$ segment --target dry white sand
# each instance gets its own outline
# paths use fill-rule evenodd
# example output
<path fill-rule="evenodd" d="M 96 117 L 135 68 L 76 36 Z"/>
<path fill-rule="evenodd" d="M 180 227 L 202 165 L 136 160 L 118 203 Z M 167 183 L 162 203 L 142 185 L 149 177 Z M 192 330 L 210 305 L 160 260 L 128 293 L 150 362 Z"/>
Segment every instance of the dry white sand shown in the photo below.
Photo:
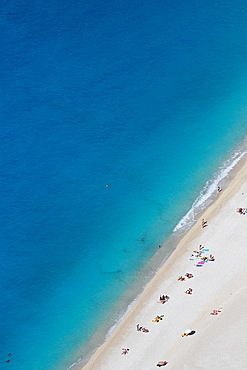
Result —
<path fill-rule="evenodd" d="M 247 319 L 245 314 L 247 310 L 247 215 L 241 215 L 235 211 L 239 207 L 247 208 L 247 164 L 246 162 L 227 189 L 223 190 L 213 204 L 207 208 L 202 216 L 183 238 L 173 253 L 158 272 L 109 338 L 95 353 L 83 370 L 140 370 L 146 370 L 157 369 L 156 364 L 160 361 L 168 361 L 165 369 L 182 370 L 204 370 L 247 369 L 247 353 L 246 349 L 247 331 Z M 189 259 L 194 250 L 198 250 L 200 244 L 210 252 L 204 252 L 202 256 L 214 255 L 216 261 L 209 261 L 201 267 L 194 266 L 200 259 Z M 165 304 L 158 303 L 160 294 L 167 294 L 171 299 Z M 195 276 L 184 281 L 178 281 L 178 277 L 188 272 Z M 180 335 L 188 328 L 196 331 L 194 335 L 184 337 Z M 138 332 L 136 328 L 137 323 L 149 329 L 148 333 Z M 156 315 L 164 315 L 163 320 L 158 323 L 151 322 Z M 214 310 L 222 307 L 222 312 L 217 315 L 209 315 Z M 129 354 L 121 355 L 121 348 L 129 348 Z M 202 217 L 207 221 L 207 226 L 202 229 L 201 224 Z M 184 293 L 189 288 L 193 289 L 192 296 Z"/>

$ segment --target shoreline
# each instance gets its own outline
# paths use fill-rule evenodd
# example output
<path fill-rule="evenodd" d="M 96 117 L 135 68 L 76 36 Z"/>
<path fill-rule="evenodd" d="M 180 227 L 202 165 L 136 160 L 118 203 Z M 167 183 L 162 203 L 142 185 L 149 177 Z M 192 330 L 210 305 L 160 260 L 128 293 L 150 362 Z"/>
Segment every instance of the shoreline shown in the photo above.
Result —
<path fill-rule="evenodd" d="M 144 335 L 147 341 L 151 333 L 141 334 L 136 332 L 135 326 L 142 316 L 148 316 L 145 312 L 145 307 L 154 305 L 157 311 L 161 309 L 160 305 L 156 305 L 158 296 L 153 297 L 153 291 L 157 292 L 162 289 L 159 286 L 167 284 L 172 286 L 175 290 L 180 284 L 184 284 L 184 282 L 177 284 L 174 274 L 178 275 L 177 277 L 183 273 L 182 269 L 183 261 L 191 252 L 191 245 L 202 235 L 201 223 L 197 221 L 187 232 L 181 239 L 174 250 L 152 279 L 146 286 L 143 291 L 116 327 L 108 338 L 95 352 L 83 368 L 84 370 L 97 369 L 101 369 L 101 363 L 110 359 L 122 362 L 126 362 L 126 367 L 120 367 L 121 369 L 130 368 L 134 365 L 122 360 L 119 356 L 120 347 L 128 346 L 124 342 L 128 341 L 132 342 L 134 334 Z M 197 215 L 196 218 L 212 219 L 218 216 L 221 208 L 225 206 L 234 196 L 234 195 L 243 184 L 247 176 L 247 160 L 245 154 L 244 158 L 240 160 L 245 162 L 238 171 L 236 177 L 230 180 L 228 188 L 224 189 L 206 209 L 202 213 Z M 116 348 L 116 343 L 118 343 L 118 351 L 114 349 L 114 354 L 110 354 L 110 349 Z M 152 326 L 149 320 L 145 325 L 151 330 Z M 150 345 L 147 345 L 147 349 L 153 345 L 150 340 Z M 126 358 L 132 357 L 130 352 Z M 164 311 L 166 311 L 166 305 L 164 306 Z M 132 338 L 127 340 L 128 336 Z M 206 231 L 210 230 L 210 226 Z M 172 279 L 172 283 L 168 282 Z M 169 301 L 167 305 L 171 305 Z M 154 316 L 158 313 L 154 312 Z M 245 205 L 237 205 L 236 208 L 239 206 Z M 181 271 L 178 271 L 178 266 Z"/>

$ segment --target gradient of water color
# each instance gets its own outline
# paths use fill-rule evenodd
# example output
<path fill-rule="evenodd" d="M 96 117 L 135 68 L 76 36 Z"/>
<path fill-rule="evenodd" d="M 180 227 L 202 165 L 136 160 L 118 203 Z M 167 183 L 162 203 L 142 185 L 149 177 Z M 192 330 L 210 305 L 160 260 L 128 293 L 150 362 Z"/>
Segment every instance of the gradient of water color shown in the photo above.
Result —
<path fill-rule="evenodd" d="M 1 20 L 2 38 L 1 69 L 2 74 L 1 125 L 1 252 L 0 306 L 1 344 L 0 369 L 5 369 L 7 353 L 12 352 L 9 369 L 65 370 L 74 364 L 73 369 L 80 368 L 86 355 L 104 340 L 106 334 L 136 297 L 143 286 L 174 247 L 174 243 L 166 243 L 157 257 L 157 245 L 182 232 L 192 223 L 196 212 L 202 209 L 213 194 L 217 185 L 246 150 L 244 139 L 247 127 L 246 92 L 247 81 L 246 6 L 245 1 L 183 1 L 90 1 L 82 2 L 11 0 L 2 4 Z M 147 275 L 138 272 L 147 265 Z"/>

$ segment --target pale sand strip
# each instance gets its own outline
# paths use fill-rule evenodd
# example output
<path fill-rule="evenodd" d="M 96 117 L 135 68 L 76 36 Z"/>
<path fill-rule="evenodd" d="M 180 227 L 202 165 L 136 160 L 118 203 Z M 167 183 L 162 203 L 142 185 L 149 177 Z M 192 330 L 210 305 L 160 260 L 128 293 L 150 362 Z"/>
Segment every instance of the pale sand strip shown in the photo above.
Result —
<path fill-rule="evenodd" d="M 247 330 L 247 320 L 245 316 L 247 309 L 247 273 L 246 269 L 247 261 L 247 215 L 241 215 L 236 212 L 237 207 L 247 207 L 247 161 L 228 188 L 223 190 L 213 204 L 207 208 L 201 217 L 208 221 L 208 226 L 202 229 L 200 219 L 186 234 L 172 254 L 145 289 L 139 298 L 108 339 L 95 353 L 83 370 L 134 370 L 138 369 L 146 370 L 155 369 L 158 361 L 168 361 L 167 369 L 180 370 L 204 370 L 247 369 L 247 353 L 246 348 Z M 195 267 L 195 261 L 190 261 L 190 255 L 193 250 L 197 250 L 200 244 L 211 251 L 203 255 L 214 254 L 215 262 L 208 262 L 202 267 Z M 190 271 L 194 276 L 191 280 L 177 281 L 177 277 Z M 171 299 L 163 305 L 157 302 L 160 294 L 168 294 Z M 195 335 L 181 338 L 181 334 L 188 328 L 196 331 Z M 137 322 L 149 329 L 149 333 L 137 332 L 136 327 Z M 157 315 L 165 315 L 162 321 L 153 324 L 152 319 Z M 223 307 L 222 312 L 215 316 L 209 315 L 212 310 Z M 121 354 L 121 348 L 130 348 L 129 353 L 125 356 Z M 189 287 L 193 288 L 193 294 L 188 296 L 184 293 Z"/>

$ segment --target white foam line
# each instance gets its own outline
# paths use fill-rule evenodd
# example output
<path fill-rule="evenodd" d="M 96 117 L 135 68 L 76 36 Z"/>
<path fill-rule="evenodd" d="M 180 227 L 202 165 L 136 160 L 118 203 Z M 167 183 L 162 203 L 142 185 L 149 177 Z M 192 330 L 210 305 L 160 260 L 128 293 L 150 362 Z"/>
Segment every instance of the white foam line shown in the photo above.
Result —
<path fill-rule="evenodd" d="M 215 173 L 212 178 L 213 179 L 208 180 L 197 198 L 190 209 L 173 230 L 174 233 L 180 235 L 186 231 L 192 226 L 195 221 L 195 216 L 204 209 L 211 203 L 213 199 L 214 194 L 216 197 L 217 189 L 218 185 L 221 180 L 227 177 L 229 173 L 236 165 L 239 162 L 246 152 L 246 151 L 243 152 L 237 151 L 227 160 L 223 164 Z"/>
<path fill-rule="evenodd" d="M 69 370 L 74 367 L 74 366 L 79 364 L 81 360 L 81 358 L 79 359 L 71 365 L 70 364 L 69 368 L 66 369 Z"/>
<path fill-rule="evenodd" d="M 217 192 L 217 187 L 220 181 L 225 178 L 234 167 L 244 155 L 247 151 L 242 151 L 237 151 L 227 160 L 219 168 L 213 176 L 211 180 L 208 180 L 197 198 L 193 204 L 191 208 L 187 213 L 181 220 L 174 229 L 173 232 L 180 235 L 189 229 L 195 221 L 195 216 L 212 201 L 212 195 Z M 105 341 L 108 339 L 114 330 L 123 318 L 129 311 L 133 305 L 139 297 L 139 294 L 128 306 L 125 312 L 119 313 L 118 314 L 115 320 L 115 322 L 108 331 L 105 337 Z M 67 368 L 67 370 L 71 370 L 75 366 L 81 364 L 85 361 L 85 357 L 79 359 Z M 157 269 L 158 270 L 165 261 L 170 256 L 170 252 L 164 259 L 161 264 Z M 144 285 L 145 286 L 150 279 L 147 279 Z M 96 348 L 94 352 L 98 349 Z"/>

